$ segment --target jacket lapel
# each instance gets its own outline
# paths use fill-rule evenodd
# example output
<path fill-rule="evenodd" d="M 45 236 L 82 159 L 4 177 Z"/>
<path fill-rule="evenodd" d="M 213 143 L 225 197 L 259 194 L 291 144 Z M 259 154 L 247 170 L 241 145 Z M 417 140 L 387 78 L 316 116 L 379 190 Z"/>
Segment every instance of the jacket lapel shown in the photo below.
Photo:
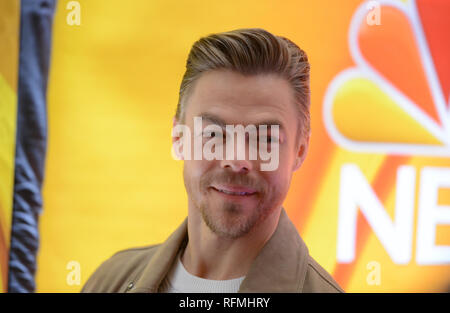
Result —
<path fill-rule="evenodd" d="M 297 230 L 287 215 L 284 209 L 282 209 L 277 227 L 273 235 L 267 242 L 253 262 L 247 275 L 240 287 L 239 293 L 276 292 L 301 292 L 306 276 L 309 255 L 308 250 L 305 244 L 298 234 Z"/>
<path fill-rule="evenodd" d="M 185 218 L 181 225 L 170 235 L 168 239 L 157 248 L 157 250 L 150 260 L 140 276 L 136 282 L 135 287 L 128 292 L 144 292 L 149 293 L 158 292 L 159 286 L 167 274 L 176 258 L 179 249 L 184 246 L 188 237 L 187 234 L 187 218 Z"/>

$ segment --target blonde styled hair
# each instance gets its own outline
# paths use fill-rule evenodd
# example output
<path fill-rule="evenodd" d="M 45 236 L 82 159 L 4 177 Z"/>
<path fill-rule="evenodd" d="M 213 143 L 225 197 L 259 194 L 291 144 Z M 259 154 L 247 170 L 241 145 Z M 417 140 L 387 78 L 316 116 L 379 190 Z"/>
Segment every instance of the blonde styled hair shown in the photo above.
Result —
<path fill-rule="evenodd" d="M 193 44 L 186 62 L 186 70 L 181 83 L 177 108 L 175 117 L 179 121 L 184 121 L 185 107 L 193 86 L 203 72 L 219 69 L 228 69 L 246 75 L 269 74 L 276 74 L 288 81 L 292 87 L 300 118 L 301 134 L 309 134 L 310 130 L 310 88 L 309 84 L 310 66 L 306 53 L 294 43 L 287 38 L 274 35 L 261 28 L 248 28 L 213 34 L 201 38 Z"/>

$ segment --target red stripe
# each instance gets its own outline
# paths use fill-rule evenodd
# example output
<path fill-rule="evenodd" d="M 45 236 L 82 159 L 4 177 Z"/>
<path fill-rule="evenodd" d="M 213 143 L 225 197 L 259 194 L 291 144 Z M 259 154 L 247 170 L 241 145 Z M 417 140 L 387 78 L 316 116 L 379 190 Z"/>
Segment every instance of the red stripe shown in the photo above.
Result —
<path fill-rule="evenodd" d="M 303 168 L 301 170 L 293 179 L 290 190 L 293 196 L 288 196 L 284 205 L 289 209 L 289 216 L 300 233 L 306 224 L 314 206 L 317 196 L 320 191 L 320 187 L 327 172 L 328 167 L 332 157 L 334 148 L 328 149 L 331 151 L 323 151 L 327 148 L 321 147 L 323 153 L 319 156 L 310 157 L 314 160 L 314 165 Z"/>

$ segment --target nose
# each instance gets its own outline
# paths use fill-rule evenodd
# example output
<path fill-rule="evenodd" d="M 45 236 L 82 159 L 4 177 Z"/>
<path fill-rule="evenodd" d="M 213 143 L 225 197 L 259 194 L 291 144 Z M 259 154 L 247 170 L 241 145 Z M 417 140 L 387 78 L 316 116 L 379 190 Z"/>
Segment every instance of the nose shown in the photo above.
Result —
<path fill-rule="evenodd" d="M 225 150 L 225 158 L 221 162 L 221 167 L 225 169 L 230 170 L 236 173 L 244 174 L 250 172 L 252 169 L 252 161 L 248 159 L 249 155 L 249 138 L 248 134 L 245 134 L 245 140 L 241 141 L 237 138 L 230 143 L 230 147 L 228 142 L 226 143 Z M 234 144 L 234 149 L 232 148 Z M 244 153 L 242 156 L 242 152 Z"/>
<path fill-rule="evenodd" d="M 226 160 L 226 159 L 221 161 L 221 166 L 222 168 L 230 170 L 234 172 L 244 174 L 250 172 L 252 169 L 252 165 L 250 161 L 246 160 Z"/>

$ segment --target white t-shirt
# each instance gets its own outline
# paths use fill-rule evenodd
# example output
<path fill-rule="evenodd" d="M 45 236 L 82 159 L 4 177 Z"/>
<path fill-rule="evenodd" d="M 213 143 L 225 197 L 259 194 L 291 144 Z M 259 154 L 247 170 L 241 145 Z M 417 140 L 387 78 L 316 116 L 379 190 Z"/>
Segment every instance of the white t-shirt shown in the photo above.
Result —
<path fill-rule="evenodd" d="M 159 292 L 164 293 L 234 293 L 238 292 L 240 285 L 246 276 L 228 280 L 211 280 L 198 277 L 191 274 L 187 271 L 181 261 L 181 253 L 180 251 L 174 264 L 160 286 Z"/>

